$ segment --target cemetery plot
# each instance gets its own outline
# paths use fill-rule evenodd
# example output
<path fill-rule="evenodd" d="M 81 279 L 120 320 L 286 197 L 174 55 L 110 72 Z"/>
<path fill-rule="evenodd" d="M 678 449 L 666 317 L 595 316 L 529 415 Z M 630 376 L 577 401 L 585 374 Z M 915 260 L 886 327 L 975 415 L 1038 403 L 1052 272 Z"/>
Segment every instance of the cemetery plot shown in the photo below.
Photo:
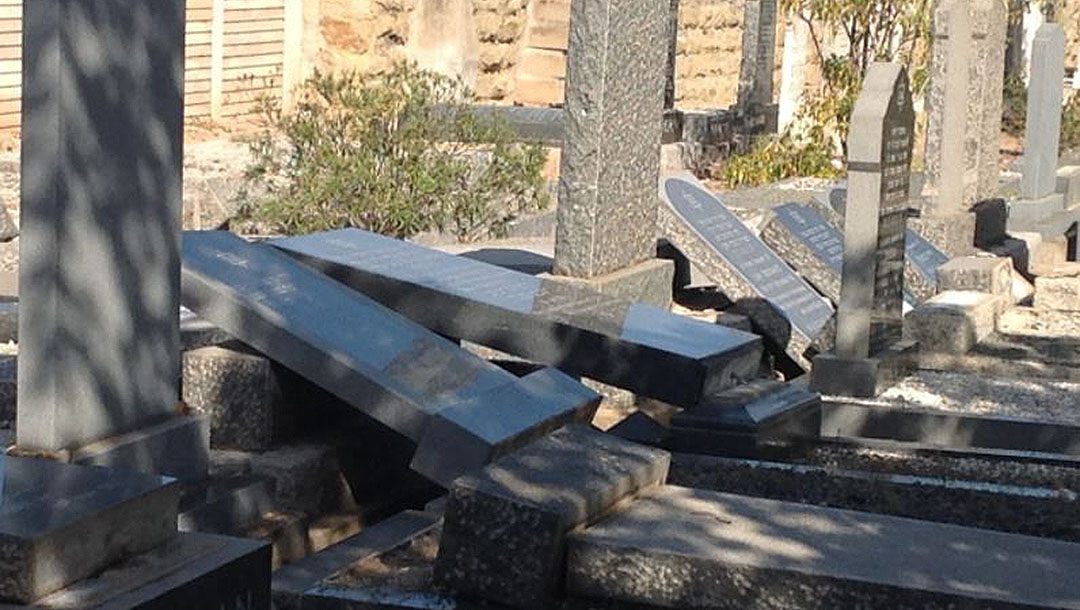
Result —
<path fill-rule="evenodd" d="M 590 420 L 599 396 L 554 369 L 544 369 L 520 379 L 468 353 L 439 336 L 265 244 L 250 244 L 226 232 L 187 232 L 183 242 L 182 296 L 185 306 L 251 346 L 419 444 L 413 465 L 420 473 L 442 484 L 516 446 L 574 419 Z"/>
<path fill-rule="evenodd" d="M 661 195 L 666 204 L 661 206 L 661 226 L 665 237 L 715 281 L 722 292 L 746 313 L 770 340 L 806 369 L 811 368 L 804 354 L 811 344 L 828 333 L 833 311 L 832 306 L 752 232 L 713 195 L 691 177 L 667 177 L 662 182 Z"/>
<path fill-rule="evenodd" d="M 524 274 L 355 229 L 277 240 L 272 244 L 440 334 L 478 343 L 674 404 L 689 405 L 756 374 L 761 349 L 759 337 L 717 325 L 701 323 L 650 306 L 619 300 L 590 289 Z"/>

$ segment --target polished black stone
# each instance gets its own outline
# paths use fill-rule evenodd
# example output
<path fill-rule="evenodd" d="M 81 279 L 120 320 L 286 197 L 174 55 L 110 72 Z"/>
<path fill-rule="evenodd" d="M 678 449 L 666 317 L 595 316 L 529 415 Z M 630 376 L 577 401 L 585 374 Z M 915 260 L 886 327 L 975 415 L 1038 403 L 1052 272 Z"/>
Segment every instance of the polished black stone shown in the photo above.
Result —
<path fill-rule="evenodd" d="M 792 324 L 808 337 L 816 337 L 834 314 L 824 300 L 776 254 L 768 247 L 712 194 L 685 180 L 669 179 L 663 183 L 667 198 L 675 212 L 696 231 L 702 239 L 765 298 L 781 310 Z"/>
<path fill-rule="evenodd" d="M 477 442 L 494 449 L 543 431 L 547 427 L 588 408 L 597 396 L 557 371 L 543 371 L 552 388 L 576 387 L 575 393 L 545 393 L 522 387 L 519 378 L 465 351 L 449 341 L 267 245 L 249 243 L 227 232 L 186 232 L 183 243 L 182 297 L 184 305 L 225 331 L 402 434 L 429 448 L 460 449 L 464 444 L 475 450 Z M 420 471 L 439 482 L 458 473 Z M 527 399 L 505 402 L 509 394 Z M 493 411 L 492 399 L 503 408 Z M 440 438 L 430 438 L 430 431 L 436 430 Z M 478 413 L 491 414 L 478 422 Z M 434 421 L 450 424 L 432 427 Z"/>
<path fill-rule="evenodd" d="M 676 404 L 695 404 L 702 396 L 730 385 L 735 380 L 752 375 L 760 349 L 760 339 L 748 333 L 692 320 L 646 305 L 630 303 L 584 287 L 528 275 L 356 229 L 350 229 L 273 241 L 274 245 L 443 335 L 468 340 Z"/>

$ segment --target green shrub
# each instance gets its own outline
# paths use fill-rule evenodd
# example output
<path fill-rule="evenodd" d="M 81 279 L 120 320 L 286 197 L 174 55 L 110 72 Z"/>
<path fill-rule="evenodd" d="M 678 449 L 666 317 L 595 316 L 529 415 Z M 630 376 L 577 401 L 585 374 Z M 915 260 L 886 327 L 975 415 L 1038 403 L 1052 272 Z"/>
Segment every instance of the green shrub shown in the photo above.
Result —
<path fill-rule="evenodd" d="M 786 133 L 785 135 L 761 138 L 749 153 L 732 157 L 713 168 L 712 177 L 717 180 L 726 188 L 759 186 L 792 177 L 811 177 L 834 178 L 840 173 L 832 164 L 831 147 L 822 136 L 800 141 Z"/>
<path fill-rule="evenodd" d="M 294 112 L 283 114 L 271 100 L 263 102 L 268 128 L 250 143 L 254 159 L 249 168 L 241 216 L 260 231 L 293 234 L 355 226 L 400 238 L 431 230 L 449 231 L 465 242 L 502 232 L 508 222 L 523 213 L 545 207 L 547 197 L 541 172 L 546 158 L 541 146 L 516 143 L 511 129 L 498 119 L 476 116 L 467 105 L 472 96 L 458 81 L 403 65 L 383 75 L 369 76 L 352 73 L 337 75 L 317 74 L 302 86 Z"/>

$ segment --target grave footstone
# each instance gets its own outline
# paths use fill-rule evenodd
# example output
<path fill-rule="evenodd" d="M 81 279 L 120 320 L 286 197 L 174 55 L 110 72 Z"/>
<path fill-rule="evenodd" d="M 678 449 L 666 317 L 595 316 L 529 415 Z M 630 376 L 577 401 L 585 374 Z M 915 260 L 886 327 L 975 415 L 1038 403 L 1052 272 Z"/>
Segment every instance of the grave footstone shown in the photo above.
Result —
<path fill-rule="evenodd" d="M 718 199 L 691 176 L 669 176 L 661 182 L 661 196 L 665 203 L 661 208 L 660 224 L 664 236 L 686 256 L 712 278 L 722 293 L 734 302 L 741 311 L 750 317 L 757 329 L 778 349 L 785 351 L 790 358 L 806 369 L 811 368 L 806 353 L 815 342 L 826 350 L 829 346 L 830 325 L 833 312 L 831 305 L 794 271 Z"/>
<path fill-rule="evenodd" d="M 664 485 L 648 493 L 609 518 L 570 537 L 566 585 L 571 594 L 651 607 L 683 608 L 774 608 L 816 610 L 859 607 L 880 610 L 965 608 L 1000 609 L 1080 609 L 1080 588 L 1073 574 L 1080 561 L 1080 544 L 910 519 Z"/>
<path fill-rule="evenodd" d="M 920 198 L 920 217 L 911 219 L 909 226 L 951 257 L 970 255 L 974 248 L 975 217 L 968 209 L 978 185 L 978 173 L 972 160 L 978 155 L 967 153 L 967 143 L 974 145 L 974 138 L 982 129 L 972 132 L 972 139 L 967 139 L 971 82 L 970 73 L 973 50 L 972 20 L 967 0 L 944 0 L 934 13 L 934 40 L 931 63 L 932 72 L 927 95 L 928 119 L 926 142 L 926 180 Z"/>
<path fill-rule="evenodd" d="M 1040 26 L 1033 40 L 1021 180 L 1021 198 L 1010 203 L 1009 228 L 1016 231 L 1035 230 L 1041 232 L 1044 223 L 1065 211 L 1064 196 L 1056 191 L 1064 87 L 1065 33 L 1061 25 L 1048 23 Z M 1062 228 L 1057 234 L 1065 233 Z"/>
<path fill-rule="evenodd" d="M 692 320 L 650 306 L 617 299 L 589 289 L 505 269 L 465 257 L 459 257 L 357 229 L 350 229 L 272 241 L 273 245 L 440 334 L 477 343 L 677 405 L 689 405 L 755 375 L 761 352 L 760 338 L 737 330 Z"/>
<path fill-rule="evenodd" d="M 19 339 L 20 351 L 17 441 L 20 450 L 57 452 L 130 433 L 176 415 L 179 395 L 179 238 L 182 158 L 185 14 L 183 1 L 135 2 L 128 0 L 37 0 L 23 4 L 23 58 L 21 246 Z M 193 466 L 200 463 L 205 474 L 205 423 L 198 418 L 182 418 L 195 445 L 162 451 L 153 448 L 162 440 L 147 434 L 126 437 L 134 446 L 114 445 L 125 456 L 153 455 L 166 461 L 129 465 L 161 472 L 200 476 Z"/>
<path fill-rule="evenodd" d="M 641 274 L 666 278 L 669 287 L 673 269 L 668 261 L 653 262 L 656 251 L 656 215 L 655 186 L 659 171 L 669 13 L 667 2 L 652 0 L 572 0 L 571 5 L 570 34 L 567 58 L 565 117 L 566 138 L 562 149 L 554 272 L 558 275 L 587 279 L 600 291 L 618 291 L 621 284 L 653 285 L 634 276 Z M 670 290 L 662 300 L 657 297 L 648 302 L 666 307 L 670 302 Z"/>
<path fill-rule="evenodd" d="M 245 343 L 419 444 L 412 468 L 444 486 L 458 476 L 523 443 L 573 420 L 590 420 L 600 397 L 556 369 L 546 368 L 520 379 L 474 356 L 445 339 L 265 244 L 250 244 L 227 232 L 188 232 L 184 235 L 182 286 L 184 305 Z"/>
<path fill-rule="evenodd" d="M 911 155 L 914 133 L 914 113 L 906 71 L 900 64 L 875 63 L 868 71 L 853 112 L 848 164 L 848 199 L 845 218 L 845 244 L 841 296 L 838 307 L 835 354 L 823 354 L 815 358 L 811 387 L 828 394 L 862 394 L 867 386 L 864 376 L 867 364 L 880 370 L 872 385 L 879 390 L 904 368 L 900 364 L 883 361 L 902 340 L 905 242 L 905 225 L 908 209 Z M 850 362 L 861 362 L 858 376 L 852 375 Z"/>

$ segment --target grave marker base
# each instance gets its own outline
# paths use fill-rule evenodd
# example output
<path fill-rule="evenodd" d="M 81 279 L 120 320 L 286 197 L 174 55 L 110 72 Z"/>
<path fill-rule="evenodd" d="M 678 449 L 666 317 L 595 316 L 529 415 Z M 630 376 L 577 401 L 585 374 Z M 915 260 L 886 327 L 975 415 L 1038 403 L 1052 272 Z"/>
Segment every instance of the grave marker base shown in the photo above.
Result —
<path fill-rule="evenodd" d="M 821 354 L 815 357 L 810 383 L 810 388 L 823 394 L 836 396 L 869 397 L 877 396 L 900 379 L 914 372 L 916 365 L 916 344 L 909 342 L 900 342 L 893 345 L 872 357 L 863 359 L 845 359 L 832 354 Z"/>
<path fill-rule="evenodd" d="M 927 216 L 916 218 L 909 218 L 907 222 L 908 228 L 913 230 L 951 258 L 975 254 L 974 239 L 976 228 L 976 215 L 972 213 L 961 213 L 947 216 Z"/>
<path fill-rule="evenodd" d="M 591 278 L 579 278 L 568 276 L 548 274 L 542 274 L 541 277 L 571 284 L 583 286 L 618 299 L 655 306 L 665 310 L 671 308 L 675 266 L 672 260 L 651 259 L 604 275 Z"/>

